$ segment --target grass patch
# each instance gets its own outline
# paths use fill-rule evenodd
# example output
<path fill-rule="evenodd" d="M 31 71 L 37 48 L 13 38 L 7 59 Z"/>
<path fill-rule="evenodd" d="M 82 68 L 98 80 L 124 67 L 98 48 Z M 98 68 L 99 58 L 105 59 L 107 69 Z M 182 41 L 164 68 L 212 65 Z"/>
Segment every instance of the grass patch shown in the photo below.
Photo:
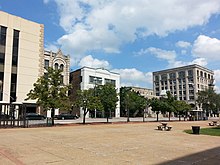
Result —
<path fill-rule="evenodd" d="M 210 128 L 200 128 L 200 134 L 214 136 L 220 136 L 220 128 L 218 127 L 212 127 Z M 192 134 L 192 130 L 184 130 L 184 132 L 189 133 L 187 134 Z"/>

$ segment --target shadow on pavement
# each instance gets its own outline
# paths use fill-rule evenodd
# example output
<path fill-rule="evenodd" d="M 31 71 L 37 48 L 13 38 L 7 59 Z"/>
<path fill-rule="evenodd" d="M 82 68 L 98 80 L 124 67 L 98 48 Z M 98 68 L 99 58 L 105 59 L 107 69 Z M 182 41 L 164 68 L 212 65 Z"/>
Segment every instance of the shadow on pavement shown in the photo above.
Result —
<path fill-rule="evenodd" d="M 196 164 L 201 165 L 219 165 L 220 163 L 220 147 L 217 147 L 215 148 L 201 152 L 193 154 L 183 157 L 173 160 L 158 164 L 159 165 L 177 165 L 181 164 L 188 165 Z"/>

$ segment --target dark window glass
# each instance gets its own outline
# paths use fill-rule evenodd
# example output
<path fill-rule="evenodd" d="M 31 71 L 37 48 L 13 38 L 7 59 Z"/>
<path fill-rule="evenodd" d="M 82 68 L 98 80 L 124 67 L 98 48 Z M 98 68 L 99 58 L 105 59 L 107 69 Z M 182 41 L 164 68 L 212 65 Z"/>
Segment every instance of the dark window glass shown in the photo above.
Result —
<path fill-rule="evenodd" d="M 54 67 L 55 65 L 55 70 L 58 70 L 58 63 L 55 63 Z"/>
<path fill-rule="evenodd" d="M 49 68 L 49 60 L 44 60 L 44 68 L 47 69 Z"/>
<path fill-rule="evenodd" d="M 116 82 L 115 80 L 109 79 L 105 79 L 105 84 L 111 84 L 115 86 Z"/>
<path fill-rule="evenodd" d="M 64 69 L 64 65 L 62 63 L 60 66 L 60 70 L 63 71 Z"/>
<path fill-rule="evenodd" d="M 5 54 L 4 53 L 0 53 L 0 64 L 4 64 L 5 56 Z"/>
<path fill-rule="evenodd" d="M 19 39 L 19 31 L 18 30 L 14 30 L 13 41 L 12 56 L 12 64 L 13 66 L 17 66 L 18 60 L 18 53 Z"/>

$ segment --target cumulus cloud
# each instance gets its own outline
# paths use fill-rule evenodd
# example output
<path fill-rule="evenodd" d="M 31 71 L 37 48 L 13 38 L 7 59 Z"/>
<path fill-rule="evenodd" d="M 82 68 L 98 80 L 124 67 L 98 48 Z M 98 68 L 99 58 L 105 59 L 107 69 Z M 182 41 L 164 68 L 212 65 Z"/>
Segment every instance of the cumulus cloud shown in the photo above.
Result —
<path fill-rule="evenodd" d="M 183 41 L 178 41 L 176 44 L 176 46 L 181 48 L 185 48 L 185 49 L 191 46 L 191 43 Z"/>
<path fill-rule="evenodd" d="M 220 40 L 216 38 L 211 38 L 207 36 L 203 35 L 200 35 L 194 42 L 192 52 L 195 57 L 198 57 L 207 59 L 207 61 L 219 61 L 220 59 Z"/>
<path fill-rule="evenodd" d="M 50 2 L 50 0 L 42 0 L 44 1 L 42 2 L 46 4 Z"/>
<path fill-rule="evenodd" d="M 109 69 L 110 67 L 110 65 L 108 61 L 103 60 L 95 59 L 90 55 L 87 56 L 81 59 L 80 63 L 79 61 L 79 66 L 81 67 L 88 66 L 86 67 L 98 68 L 102 68 Z"/>
<path fill-rule="evenodd" d="M 54 0 L 57 5 L 60 18 L 59 23 L 61 27 L 65 30 L 66 34 L 61 37 L 58 41 L 62 49 L 65 49 L 69 54 L 73 54 L 79 58 L 89 50 L 100 50 L 109 53 L 120 53 L 120 47 L 124 44 L 134 42 L 137 38 L 144 37 L 151 35 L 165 36 L 177 30 L 185 30 L 191 27 L 207 23 L 212 14 L 218 13 L 220 10 L 220 5 L 219 0 L 205 1 L 207 0 L 196 0 L 192 1 L 178 0 L 161 1 L 149 0 L 123 1 L 125 0 L 109 0 L 105 1 L 97 0 L 90 1 L 86 0 L 79 0 L 75 1 L 69 0 Z M 50 0 L 44 0 L 45 4 Z"/>
<path fill-rule="evenodd" d="M 134 68 L 128 68 L 124 69 L 114 69 L 111 71 L 118 73 L 120 73 L 121 79 L 121 83 L 122 85 L 120 86 L 143 86 L 147 87 L 145 86 L 152 88 L 152 72 L 147 72 L 145 73 L 138 70 Z"/>
<path fill-rule="evenodd" d="M 220 81 L 220 70 L 214 70 L 214 74 L 215 84 L 218 84 Z M 220 87 L 215 85 L 215 89 L 217 93 L 220 93 Z"/>
<path fill-rule="evenodd" d="M 56 52 L 58 51 L 58 47 L 54 44 L 45 44 L 45 50 Z"/>

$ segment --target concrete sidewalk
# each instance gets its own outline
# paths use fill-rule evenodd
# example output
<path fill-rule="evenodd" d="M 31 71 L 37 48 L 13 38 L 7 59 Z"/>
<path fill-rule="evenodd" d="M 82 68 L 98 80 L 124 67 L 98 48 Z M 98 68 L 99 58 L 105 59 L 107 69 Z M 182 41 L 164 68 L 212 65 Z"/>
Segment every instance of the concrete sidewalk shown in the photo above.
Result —
<path fill-rule="evenodd" d="M 152 122 L 125 123 L 121 124 L 117 123 L 109 124 L 66 126 L 55 127 L 7 129 L 1 129 L 0 134 L 1 138 L 0 143 L 0 164 L 7 165 L 30 165 L 44 165 L 48 164 L 59 165 L 129 165 L 138 164 L 136 165 L 160 164 L 219 164 L 220 152 L 220 148 L 219 137 L 212 136 L 187 134 L 182 131 L 186 129 L 191 129 L 191 125 L 199 125 L 202 127 L 208 127 L 208 121 L 199 121 L 195 122 L 169 122 L 168 124 L 173 126 L 172 131 L 158 131 L 156 126 L 160 123 Z"/>

